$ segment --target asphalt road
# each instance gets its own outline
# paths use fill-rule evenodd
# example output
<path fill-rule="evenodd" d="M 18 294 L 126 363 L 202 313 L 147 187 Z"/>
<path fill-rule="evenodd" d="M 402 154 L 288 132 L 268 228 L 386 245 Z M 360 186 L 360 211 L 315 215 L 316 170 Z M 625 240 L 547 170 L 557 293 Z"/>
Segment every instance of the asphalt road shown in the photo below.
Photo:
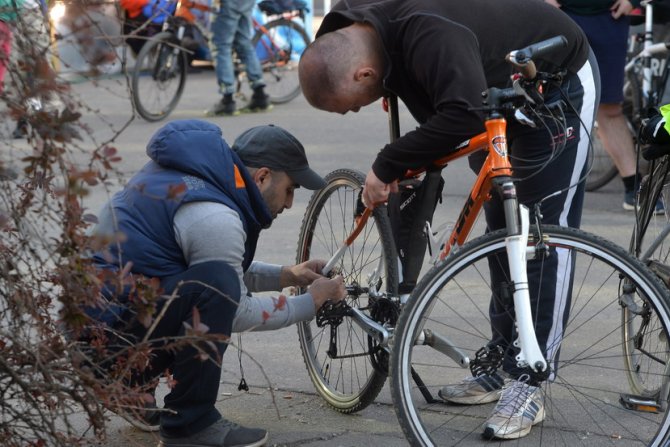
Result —
<path fill-rule="evenodd" d="M 354 415 L 343 415 L 329 409 L 315 393 L 302 360 L 295 327 L 274 332 L 245 334 L 242 338 L 243 351 L 249 355 L 242 358 L 246 380 L 252 388 L 248 394 L 237 390 L 240 374 L 237 352 L 232 347 L 225 356 L 218 406 L 226 417 L 244 425 L 266 427 L 270 432 L 270 445 L 303 446 L 402 446 L 406 444 L 395 417 L 387 384 L 374 405 Z M 220 126 L 227 141 L 232 142 L 236 136 L 251 126 L 273 123 L 287 129 L 303 142 L 313 168 L 324 175 L 337 168 L 350 167 L 366 172 L 376 153 L 388 139 L 387 120 L 378 102 L 357 113 L 341 116 L 312 109 L 301 96 L 286 105 L 277 105 L 270 112 L 229 117 L 205 118 L 204 111 L 218 99 L 213 73 L 206 71 L 189 76 L 183 97 L 170 119 L 205 119 Z M 120 77 L 96 82 L 73 83 L 72 89 L 81 102 L 84 112 L 83 120 L 91 132 L 80 145 L 81 153 L 75 153 L 75 159 L 83 160 L 94 145 L 108 141 L 119 149 L 122 160 L 120 167 L 126 177 L 135 173 L 147 160 L 144 149 L 151 135 L 166 122 L 148 123 L 133 117 L 125 79 Z M 625 245 L 632 227 L 633 215 L 620 209 L 624 189 L 617 179 L 598 192 L 587 194 L 583 228 Z M 284 212 L 270 229 L 263 233 L 257 253 L 257 259 L 279 263 L 293 263 L 299 227 L 309 195 L 307 191 L 298 190 L 293 208 Z M 464 162 L 457 162 L 445 170 L 444 204 L 438 208 L 435 223 L 452 219 L 474 177 Z M 157 445 L 157 436 L 137 431 L 117 417 L 110 415 L 109 440 L 104 445 L 114 447 Z M 96 189 L 87 200 L 86 206 L 95 213 L 115 188 L 108 190 Z M 416 125 L 407 112 L 403 112 L 401 122 L 405 131 Z M 3 156 L 12 157 L 26 149 L 20 141 L 16 147 L 7 149 Z M 6 136 L 11 130 L 11 123 L 6 123 L 0 130 Z"/>

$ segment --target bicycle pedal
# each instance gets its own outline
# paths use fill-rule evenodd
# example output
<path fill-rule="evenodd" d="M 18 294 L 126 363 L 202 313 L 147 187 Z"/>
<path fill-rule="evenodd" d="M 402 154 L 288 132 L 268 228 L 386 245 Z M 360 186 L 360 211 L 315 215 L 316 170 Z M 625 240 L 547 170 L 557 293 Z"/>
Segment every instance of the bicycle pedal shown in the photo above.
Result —
<path fill-rule="evenodd" d="M 659 413 L 661 409 L 661 405 L 655 400 L 648 397 L 639 396 L 630 394 L 621 394 L 619 401 L 622 406 L 626 409 L 635 411 L 639 412 L 652 413 Z"/>

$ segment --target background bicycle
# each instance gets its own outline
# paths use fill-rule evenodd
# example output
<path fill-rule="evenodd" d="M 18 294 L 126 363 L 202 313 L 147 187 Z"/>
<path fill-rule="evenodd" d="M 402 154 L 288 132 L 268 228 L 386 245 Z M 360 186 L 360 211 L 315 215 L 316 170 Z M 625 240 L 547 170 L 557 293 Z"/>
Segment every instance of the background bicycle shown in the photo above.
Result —
<path fill-rule="evenodd" d="M 139 49 L 132 75 L 132 92 L 133 103 L 139 115 L 149 121 L 158 121 L 168 116 L 176 106 L 183 92 L 189 65 L 195 60 L 211 61 L 208 45 L 208 29 L 210 8 L 193 3 L 163 1 L 158 3 L 148 22 L 134 25 L 138 35 L 148 34 L 148 39 Z M 252 40 L 264 73 L 265 89 L 273 103 L 284 103 L 296 97 L 300 92 L 297 70 L 298 58 L 311 39 L 303 27 L 306 5 L 298 1 L 291 2 L 290 9 L 270 0 L 259 3 L 259 9 L 262 13 L 254 22 L 255 35 Z M 241 67 L 239 59 L 235 58 L 237 77 L 237 99 L 243 104 L 249 101 L 251 89 L 246 81 L 246 73 Z M 202 16 L 198 21 L 195 16 L 199 10 Z M 160 32 L 153 33 L 159 23 Z"/>
<path fill-rule="evenodd" d="M 494 368 L 495 361 L 475 353 L 490 340 L 488 310 L 491 296 L 513 290 L 492 290 L 487 281 L 489 264 L 505 257 L 504 233 L 491 233 L 456 250 L 454 255 L 425 274 L 407 302 L 398 290 L 400 280 L 398 254 L 385 207 L 375 208 L 370 224 L 351 232 L 365 216 L 360 199 L 363 175 L 350 170 L 338 170 L 328 175 L 329 185 L 312 197 L 303 221 L 298 251 L 298 261 L 314 257 L 329 259 L 337 252 L 341 257 L 335 269 L 346 278 L 349 308 L 334 308 L 299 329 L 302 352 L 311 378 L 319 394 L 336 410 L 347 413 L 360 410 L 375 399 L 390 369 L 395 410 L 411 445 L 452 445 L 478 438 L 489 410 L 486 406 L 462 407 L 448 406 L 434 396 L 443 385 L 461 380 L 470 362 L 480 368 Z M 607 445 L 615 433 L 631 445 L 646 445 L 667 433 L 667 396 L 658 402 L 636 390 L 658 390 L 666 374 L 668 351 L 665 342 L 670 321 L 666 290 L 650 271 L 616 245 L 580 231 L 533 225 L 529 241 L 529 262 L 542 264 L 546 258 L 540 252 L 565 254 L 570 261 L 564 267 L 574 267 L 578 273 L 571 291 L 562 291 L 572 295 L 572 310 L 565 330 L 559 376 L 545 386 L 547 421 L 519 444 L 526 445 Z M 659 326 L 648 327 L 638 318 L 622 319 L 623 311 L 636 305 L 647 305 Z M 408 188 L 418 192 L 402 203 L 421 202 L 408 218 L 418 218 L 416 212 L 425 206 L 432 211 L 434 196 L 410 183 Z M 427 246 L 440 249 L 445 239 L 432 240 L 433 232 L 426 226 Z M 470 225 L 472 203 L 467 202 L 458 224 Z M 633 371 L 627 362 L 633 355 L 648 359 Z M 393 337 L 392 367 L 388 367 L 387 337 Z M 647 403 L 646 412 L 638 403 Z M 390 123 L 398 122 L 392 114 Z"/>
<path fill-rule="evenodd" d="M 663 0 L 651 0 L 644 4 L 644 15 L 631 17 L 631 33 L 629 38 L 628 61 L 626 68 L 626 82 L 624 88 L 624 98 L 623 111 L 629 123 L 629 128 L 634 137 L 639 124 L 641 115 L 646 107 L 657 105 L 661 104 L 666 91 L 668 71 L 668 47 L 662 44 L 670 39 L 670 28 L 668 24 L 670 20 L 667 2 Z M 593 132 L 593 160 L 591 170 L 586 180 L 586 191 L 594 191 L 606 185 L 618 175 L 618 171 L 611 158 L 604 149 L 597 132 Z M 642 171 L 646 170 L 646 166 L 642 165 Z"/>

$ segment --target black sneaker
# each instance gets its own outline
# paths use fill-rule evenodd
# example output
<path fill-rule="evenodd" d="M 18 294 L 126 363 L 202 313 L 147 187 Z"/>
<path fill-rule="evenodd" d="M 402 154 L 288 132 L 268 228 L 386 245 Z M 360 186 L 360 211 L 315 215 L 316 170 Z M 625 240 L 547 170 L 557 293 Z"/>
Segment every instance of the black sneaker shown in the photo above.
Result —
<path fill-rule="evenodd" d="M 182 437 L 174 437 L 166 436 L 161 430 L 159 447 L 181 447 L 185 446 L 196 447 L 259 447 L 264 445 L 268 439 L 267 431 L 261 429 L 244 427 L 222 418 L 210 426 L 199 432 L 190 436 Z"/>
<path fill-rule="evenodd" d="M 259 87 L 255 89 L 250 102 L 246 108 L 247 109 L 253 112 L 270 110 L 271 106 L 269 96 L 264 92 L 263 87 Z"/>
<path fill-rule="evenodd" d="M 240 113 L 236 108 L 236 103 L 231 95 L 225 94 L 222 99 L 213 106 L 213 108 L 208 111 L 208 115 L 220 116 L 224 115 L 229 116 L 237 115 Z"/>

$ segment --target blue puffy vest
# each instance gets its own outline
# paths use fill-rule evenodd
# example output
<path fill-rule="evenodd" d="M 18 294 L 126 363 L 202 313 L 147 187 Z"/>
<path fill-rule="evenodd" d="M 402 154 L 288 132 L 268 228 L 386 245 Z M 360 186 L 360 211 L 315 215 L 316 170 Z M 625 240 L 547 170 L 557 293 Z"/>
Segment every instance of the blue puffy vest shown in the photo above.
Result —
<path fill-rule="evenodd" d="M 243 266 L 245 271 L 252 262 L 260 230 L 271 225 L 272 217 L 256 185 L 239 159 L 223 139 L 219 128 L 211 123 L 197 120 L 184 120 L 170 122 L 156 133 L 147 146 L 147 153 L 152 160 L 148 163 L 131 179 L 123 190 L 114 195 L 111 202 L 115 220 L 115 227 L 126 236 L 118 251 L 117 244 L 111 244 L 106 251 L 95 254 L 94 261 L 102 268 L 120 269 L 129 261 L 133 262 L 131 272 L 151 277 L 166 277 L 182 272 L 188 267 L 175 238 L 173 223 L 174 216 L 181 205 L 189 202 L 206 201 L 221 203 L 236 211 L 241 219 L 247 236 Z"/>

